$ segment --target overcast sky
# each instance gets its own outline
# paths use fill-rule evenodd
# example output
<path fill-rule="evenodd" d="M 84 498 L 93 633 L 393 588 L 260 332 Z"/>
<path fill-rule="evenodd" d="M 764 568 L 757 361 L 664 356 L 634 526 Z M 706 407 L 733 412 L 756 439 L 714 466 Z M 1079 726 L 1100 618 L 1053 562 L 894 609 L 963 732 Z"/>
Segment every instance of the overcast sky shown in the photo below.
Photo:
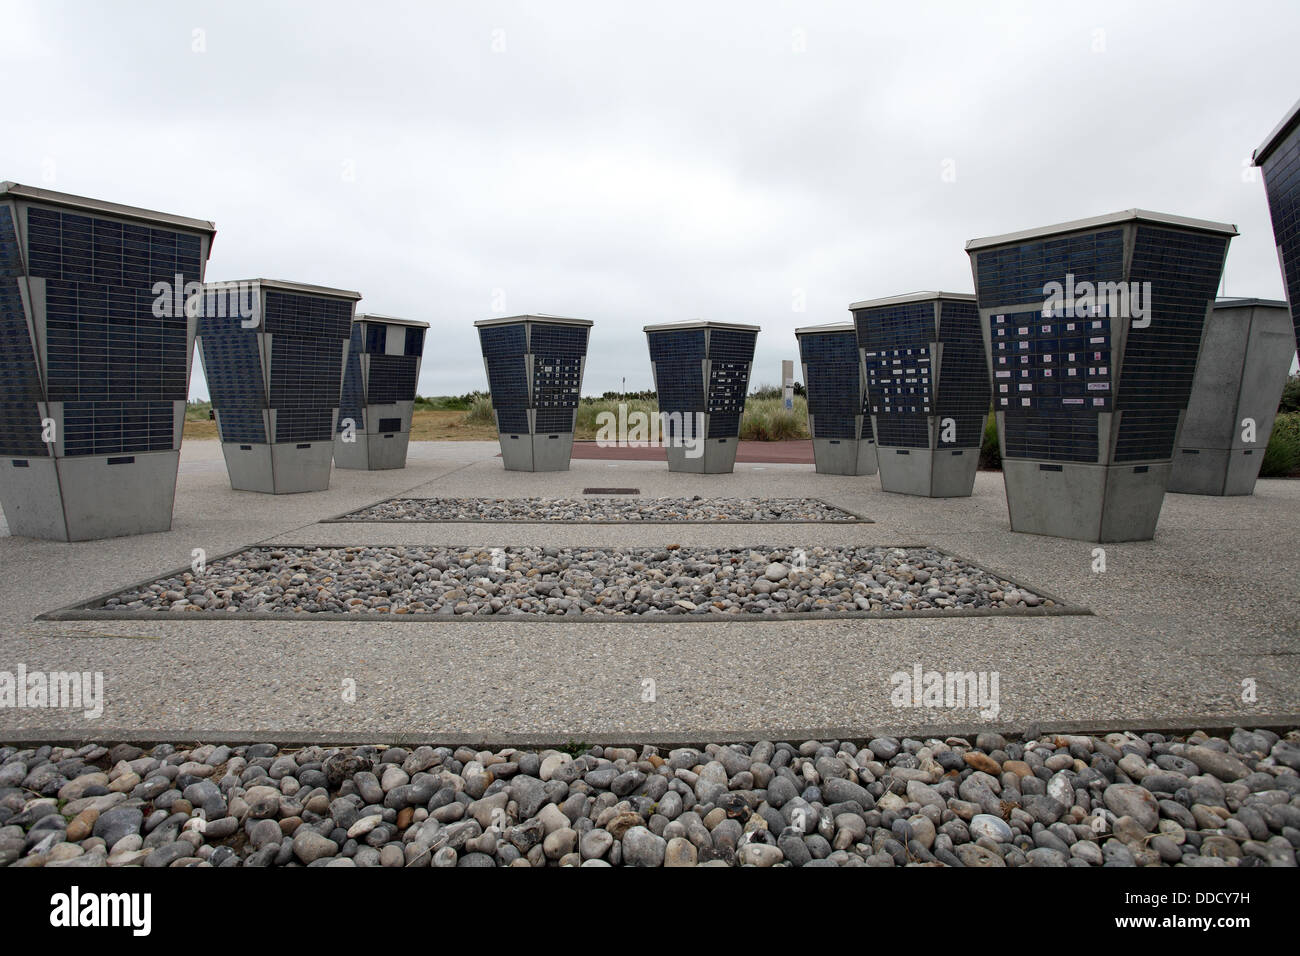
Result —
<path fill-rule="evenodd" d="M 502 3 L 397 5 L 344 3 L 0 3 L 0 74 L 5 92 L 0 178 L 215 221 L 218 230 L 207 279 L 282 278 L 361 291 L 360 309 L 430 321 L 420 394 L 456 394 L 487 386 L 472 321 L 496 315 L 542 312 L 594 319 L 584 393 L 652 386 L 642 325 L 700 318 L 762 325 L 752 383 L 777 383 L 782 358 L 795 358 L 794 327 L 847 320 L 849 302 L 925 289 L 973 291 L 965 240 L 1135 207 L 1235 223 L 1223 293 L 1281 298 L 1283 290 L 1262 183 L 1243 164 L 1300 94 L 1300 3 L 1282 2 L 1000 3 Z M 207 397 L 197 361 L 190 395 Z"/>

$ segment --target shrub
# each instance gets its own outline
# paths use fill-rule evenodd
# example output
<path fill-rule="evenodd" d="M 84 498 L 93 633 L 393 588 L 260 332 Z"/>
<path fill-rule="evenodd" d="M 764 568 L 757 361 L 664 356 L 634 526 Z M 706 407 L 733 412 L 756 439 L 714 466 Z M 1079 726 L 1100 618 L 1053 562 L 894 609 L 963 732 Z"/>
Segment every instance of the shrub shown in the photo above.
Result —
<path fill-rule="evenodd" d="M 995 413 L 990 413 L 986 422 L 981 445 L 979 467 L 986 470 L 1001 471 L 1001 462 L 999 438 Z"/>
<path fill-rule="evenodd" d="M 468 407 L 464 420 L 465 424 L 478 425 L 495 425 L 495 419 L 494 412 L 490 396 L 481 393 L 474 396 Z"/>
<path fill-rule="evenodd" d="M 796 397 L 791 410 L 785 409 L 783 399 L 779 397 L 764 398 L 755 395 L 748 397 L 741 423 L 740 439 L 760 441 L 777 441 L 795 439 L 807 439 L 809 435 L 807 424 L 807 404 L 805 399 Z"/>
<path fill-rule="evenodd" d="M 432 396 L 422 397 L 418 396 L 415 400 L 415 408 L 422 410 L 449 410 L 468 411 L 476 398 L 488 395 L 482 391 L 474 391 L 460 396 Z"/>
<path fill-rule="evenodd" d="M 1277 415 L 1263 459 L 1259 473 L 1260 477 L 1287 477 L 1300 473 L 1300 411 Z"/>
<path fill-rule="evenodd" d="M 1291 413 L 1300 412 L 1300 374 L 1289 377 L 1284 387 L 1279 404 L 1278 413 Z"/>
<path fill-rule="evenodd" d="M 757 399 L 761 401 L 774 400 L 783 400 L 784 396 L 783 388 L 766 384 L 753 387 L 748 400 Z M 792 395 L 797 398 L 806 398 L 806 390 L 802 383 L 792 382 Z"/>

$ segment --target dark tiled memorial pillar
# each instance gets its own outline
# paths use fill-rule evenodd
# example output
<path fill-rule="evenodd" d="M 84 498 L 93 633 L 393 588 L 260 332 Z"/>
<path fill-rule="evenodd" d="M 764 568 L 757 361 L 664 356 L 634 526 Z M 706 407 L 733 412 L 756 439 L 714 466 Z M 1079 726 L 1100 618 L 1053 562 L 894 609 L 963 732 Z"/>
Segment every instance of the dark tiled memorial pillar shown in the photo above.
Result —
<path fill-rule="evenodd" d="M 199 346 L 232 489 L 277 494 L 327 490 L 329 483 L 344 367 L 359 293 L 279 280 L 258 279 L 240 282 L 212 283 L 205 290 L 199 325 Z"/>
<path fill-rule="evenodd" d="M 427 323 L 373 314 L 357 315 L 353 322 L 334 444 L 334 463 L 338 468 L 365 470 L 399 469 L 405 467 Z"/>
<path fill-rule="evenodd" d="M 670 471 L 713 474 L 733 472 L 755 347 L 759 326 L 697 321 L 645 326 L 660 412 L 664 419 L 663 437 Z"/>
<path fill-rule="evenodd" d="M 989 405 L 989 383 L 974 295 L 954 293 L 924 292 L 860 302 L 850 306 L 856 325 L 864 381 L 877 444 L 878 466 L 883 491 L 938 498 L 971 496 L 978 464 L 980 445 Z"/>
<path fill-rule="evenodd" d="M 564 471 L 569 469 L 577 409 L 580 399 L 591 321 L 538 314 L 476 321 L 496 419 L 505 470 L 528 471 Z"/>
<path fill-rule="evenodd" d="M 0 185 L 0 501 L 12 534 L 58 540 L 75 541 L 170 530 L 195 328 L 185 301 L 200 288 L 215 228 L 212 223 L 5 182 Z"/>
<path fill-rule="evenodd" d="M 1254 163 L 1262 168 L 1267 196 L 1286 292 L 1290 307 L 1296 347 L 1300 347 L 1300 102 L 1297 103 L 1254 154 Z"/>
<path fill-rule="evenodd" d="M 877 456 L 869 410 L 866 406 L 856 329 L 853 323 L 839 323 L 796 329 L 808 410 L 809 428 L 812 438 L 816 472 L 825 474 L 848 475 L 871 475 L 877 472 Z"/>
<path fill-rule="evenodd" d="M 968 242 L 992 377 L 1011 530 L 1100 542 L 1148 540 L 1154 535 L 1197 365 L 1203 331 L 1212 308 L 1234 226 L 1139 210 L 1129 211 Z"/>

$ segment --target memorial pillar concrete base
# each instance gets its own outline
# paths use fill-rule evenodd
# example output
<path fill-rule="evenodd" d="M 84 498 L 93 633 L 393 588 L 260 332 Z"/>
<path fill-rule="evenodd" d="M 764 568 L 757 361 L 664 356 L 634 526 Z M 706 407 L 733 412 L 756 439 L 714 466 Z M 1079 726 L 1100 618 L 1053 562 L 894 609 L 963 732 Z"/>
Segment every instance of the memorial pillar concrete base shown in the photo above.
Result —
<path fill-rule="evenodd" d="M 739 439 L 732 437 L 726 438 L 712 438 L 704 440 L 702 450 L 699 444 L 689 448 L 670 446 L 666 447 L 666 455 L 670 472 L 677 472 L 701 474 L 725 474 L 733 472 Z M 687 452 L 696 452 L 692 458 Z"/>
<path fill-rule="evenodd" d="M 868 476 L 878 474 L 878 452 L 874 439 L 863 439 L 858 442 L 857 476 Z"/>
<path fill-rule="evenodd" d="M 882 491 L 934 498 L 968 497 L 972 494 L 979 456 L 976 449 L 943 449 L 932 451 L 928 449 L 900 448 L 881 446 L 878 450 L 878 462 Z"/>
<path fill-rule="evenodd" d="M 409 443 L 409 432 L 394 432 L 392 433 L 358 434 L 354 442 L 345 442 L 337 435 L 334 441 L 334 463 L 337 468 L 352 470 L 391 470 L 405 467 Z"/>
<path fill-rule="evenodd" d="M 171 526 L 180 451 L 170 450 L 114 456 L 0 458 L 0 499 L 11 534 L 60 541 L 83 541 L 137 534 L 169 531 Z"/>
<path fill-rule="evenodd" d="M 533 445 L 532 436 L 527 433 L 500 433 L 499 439 L 504 468 L 510 471 L 533 471 Z"/>
<path fill-rule="evenodd" d="M 573 441 L 573 433 L 551 433 L 532 435 L 532 470 L 539 472 L 569 471 Z"/>
<path fill-rule="evenodd" d="M 813 447 L 816 472 L 821 474 L 854 476 L 876 474 L 877 467 L 875 443 L 851 439 L 813 439 Z"/>
<path fill-rule="evenodd" d="M 1171 469 L 1169 462 L 1132 465 L 1102 465 L 1070 463 L 1054 464 L 1003 458 L 1003 472 L 1012 531 L 1103 543 L 1150 540 L 1154 535 Z"/>
<path fill-rule="evenodd" d="M 1221 496 L 1244 496 L 1253 494 L 1263 455 L 1263 449 L 1208 449 L 1180 448 L 1172 463 L 1172 472 L 1167 491 L 1174 493 Z"/>
<path fill-rule="evenodd" d="M 301 443 L 248 444 L 222 443 L 222 449 L 233 489 L 268 494 L 288 494 L 328 490 L 335 443 L 331 440 Z"/>

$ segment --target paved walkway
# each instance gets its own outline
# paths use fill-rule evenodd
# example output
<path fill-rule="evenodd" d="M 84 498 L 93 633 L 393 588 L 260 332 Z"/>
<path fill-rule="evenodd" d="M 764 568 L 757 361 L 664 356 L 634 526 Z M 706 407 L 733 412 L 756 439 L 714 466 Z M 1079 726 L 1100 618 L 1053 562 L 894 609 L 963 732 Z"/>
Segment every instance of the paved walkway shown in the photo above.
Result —
<path fill-rule="evenodd" d="M 108 738 L 125 732 L 215 741 L 254 735 L 493 740 L 745 739 L 763 735 L 830 737 L 882 728 L 1046 724 L 1263 723 L 1300 712 L 1300 482 L 1261 481 L 1254 497 L 1222 499 L 1169 495 L 1154 542 L 1106 546 L 1106 572 L 1095 574 L 1092 544 L 1009 533 L 1001 475 L 980 473 L 974 498 L 934 501 L 882 493 L 877 479 L 819 476 L 808 465 L 740 464 L 732 476 L 673 475 L 659 463 L 577 460 L 566 474 L 503 472 L 495 443 L 417 443 L 402 472 L 336 472 L 328 492 L 276 497 L 230 491 L 216 442 L 185 443 L 172 532 L 72 545 L 9 537 L 0 525 L 0 669 L 103 671 L 107 703 L 99 721 L 55 709 L 0 709 L 0 736 L 20 731 Z M 268 539 L 280 543 L 605 544 L 699 544 L 747 546 L 818 544 L 932 544 L 1095 610 L 1089 617 L 685 623 L 681 624 L 373 623 L 319 619 L 266 621 L 35 622 L 35 615 L 187 565 L 196 546 L 213 556 Z M 319 521 L 392 496 L 571 496 L 596 486 L 636 486 L 646 495 L 819 497 L 875 519 L 870 525 L 589 526 L 473 524 L 339 526 Z M 973 710 L 893 706 L 891 674 L 921 669 L 999 672 L 1000 712 L 987 722 Z"/>

